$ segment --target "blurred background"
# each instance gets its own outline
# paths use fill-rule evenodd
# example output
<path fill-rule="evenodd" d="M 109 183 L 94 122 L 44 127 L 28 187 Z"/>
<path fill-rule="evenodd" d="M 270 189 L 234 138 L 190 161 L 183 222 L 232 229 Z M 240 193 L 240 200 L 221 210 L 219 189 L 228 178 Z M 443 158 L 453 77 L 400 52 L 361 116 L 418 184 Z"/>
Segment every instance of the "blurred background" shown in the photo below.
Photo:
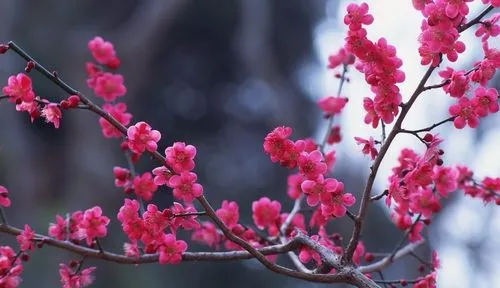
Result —
<path fill-rule="evenodd" d="M 134 118 L 131 122 L 146 121 L 163 134 L 159 147 L 165 147 L 176 141 L 184 141 L 198 148 L 196 172 L 210 202 L 217 208 L 224 198 L 239 202 L 242 223 L 251 223 L 251 202 L 265 195 L 283 202 L 284 211 L 291 209 L 293 202 L 286 197 L 287 170 L 271 163 L 261 148 L 265 135 L 276 126 L 285 125 L 294 128 L 293 139 L 311 136 L 318 140 L 323 137 L 325 124 L 315 103 L 319 98 L 336 94 L 338 82 L 326 68 L 328 55 L 336 52 L 343 44 L 345 29 L 342 22 L 346 1 L 322 0 L 309 1 L 225 0 L 204 1 L 200 0 L 61 1 L 1 0 L 0 5 L 0 42 L 15 41 L 50 70 L 57 70 L 64 80 L 88 96 L 93 96 L 86 84 L 85 62 L 92 60 L 86 43 L 97 35 L 113 43 L 122 62 L 119 72 L 124 75 L 128 92 L 120 101 L 126 102 Z M 123 191 L 113 186 L 112 166 L 127 166 L 117 141 L 103 138 L 96 115 L 83 111 L 65 113 L 59 130 L 38 120 L 33 126 L 25 113 L 17 113 L 11 104 L 4 102 L 0 108 L 0 183 L 9 189 L 13 204 L 6 212 L 11 224 L 21 227 L 26 222 L 39 233 L 47 233 L 48 223 L 56 221 L 54 216 L 99 205 L 112 220 L 103 247 L 119 253 L 126 238 L 122 232 L 116 214 L 124 199 Z M 500 287 L 498 255 L 500 225 L 498 209 L 464 197 L 458 192 L 444 204 L 445 208 L 425 233 L 432 248 L 437 249 L 442 259 L 439 281 L 440 287 Z M 90 260 L 85 264 L 97 266 L 95 287 L 317 287 L 321 286 L 273 274 L 254 261 L 219 263 L 183 263 L 177 266 L 143 265 L 135 267 Z M 350 81 L 343 91 L 350 101 L 339 122 L 343 125 L 343 142 L 335 147 L 338 160 L 332 176 L 345 182 L 347 191 L 359 197 L 371 164 L 355 144 L 353 137 L 380 137 L 380 131 L 375 131 L 363 124 L 362 98 L 370 93 L 360 74 L 351 70 Z M 416 50 L 421 18 L 408 1 L 377 1 L 369 1 L 376 22 L 368 30 L 373 41 L 383 36 L 398 49 L 398 56 L 403 59 L 407 80 L 400 86 L 406 100 L 424 73 Z M 450 124 L 437 130 L 449 140 L 444 143 L 446 164 L 468 164 L 479 176 L 500 176 L 499 129 L 500 117 L 496 115 L 483 120 L 479 129 L 452 130 Z M 22 275 L 24 287 L 59 287 L 58 263 L 76 259 L 75 255 L 49 247 L 34 252 Z M 389 221 L 387 208 L 382 204 L 370 206 L 367 224 L 362 235 L 367 250 L 373 252 L 390 252 L 403 234 Z M 409 129 L 424 127 L 446 118 L 450 99 L 439 91 L 423 95 L 405 123 Z M 391 166 L 395 165 L 399 148 L 409 146 L 423 152 L 424 147 L 410 137 L 399 137 L 384 162 L 373 193 L 384 191 Z M 417 262 L 409 257 L 388 268 L 384 274 L 387 279 L 418 278 Z M 37 95 L 56 101 L 66 96 L 58 87 L 36 73 L 31 73 Z M 5 84 L 8 76 L 21 72 L 25 64 L 17 55 L 9 53 L 0 57 L 0 78 Z M 477 59 L 482 58 L 481 49 L 469 33 L 463 37 L 469 48 L 456 68 L 468 68 Z M 348 239 L 352 223 L 342 219 L 332 223 L 330 231 L 341 232 Z M 162 187 L 153 200 L 162 208 L 172 202 L 171 192 Z M 145 157 L 137 166 L 143 172 L 157 165 Z M 14 237 L 0 234 L 0 244 L 13 243 Z M 429 260 L 430 249 L 423 247 L 417 251 Z M 189 250 L 206 251 L 210 248 L 192 244 Z M 482 9 L 477 4 L 471 6 L 472 14 Z M 289 264 L 286 257 L 279 257 L 280 263 Z M 491 83 L 499 88 L 498 77 Z M 431 78 L 430 83 L 438 83 L 439 78 Z"/>

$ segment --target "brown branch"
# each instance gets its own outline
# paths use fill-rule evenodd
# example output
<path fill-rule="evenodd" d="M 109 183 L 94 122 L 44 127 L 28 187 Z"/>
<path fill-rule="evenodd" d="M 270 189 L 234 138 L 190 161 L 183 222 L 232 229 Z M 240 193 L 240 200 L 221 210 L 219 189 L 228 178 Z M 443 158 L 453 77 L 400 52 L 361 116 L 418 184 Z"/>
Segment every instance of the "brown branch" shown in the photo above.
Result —
<path fill-rule="evenodd" d="M 495 8 L 491 5 L 490 5 L 478 15 L 476 17 L 465 24 L 462 25 L 457 29 L 459 33 L 460 33 L 468 29 L 472 26 L 479 23 L 484 16 L 494 9 Z"/>
<path fill-rule="evenodd" d="M 381 193 L 371 197 L 370 200 L 370 201 L 374 201 L 379 200 L 385 196 L 388 195 L 388 191 L 387 189 L 385 190 Z"/>
<path fill-rule="evenodd" d="M 400 132 L 402 133 L 406 133 L 415 135 L 418 133 L 425 132 L 429 132 L 435 128 L 439 126 L 448 122 L 453 122 L 456 117 L 457 116 L 453 116 L 436 123 L 424 128 L 416 130 L 411 130 L 401 129 Z"/>
<path fill-rule="evenodd" d="M 393 257 L 389 255 L 378 261 L 369 265 L 363 266 L 358 267 L 358 270 L 362 273 L 370 273 L 383 270 L 390 265 L 395 261 L 413 252 L 414 250 L 425 242 L 424 239 L 416 242 L 411 243 L 400 249 L 395 253 Z"/>

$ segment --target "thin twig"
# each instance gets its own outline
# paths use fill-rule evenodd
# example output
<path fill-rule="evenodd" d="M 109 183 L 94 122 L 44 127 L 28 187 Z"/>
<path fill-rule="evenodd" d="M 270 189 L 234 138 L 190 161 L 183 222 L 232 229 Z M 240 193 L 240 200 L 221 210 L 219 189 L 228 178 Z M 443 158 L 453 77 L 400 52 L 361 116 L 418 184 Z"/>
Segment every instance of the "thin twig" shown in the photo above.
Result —
<path fill-rule="evenodd" d="M 411 130 L 401 129 L 401 133 L 415 134 L 423 132 L 429 132 L 435 128 L 448 122 L 453 122 L 454 120 L 457 116 L 453 116 L 436 123 L 424 128 L 416 130 Z"/>
<path fill-rule="evenodd" d="M 374 201 L 379 200 L 385 196 L 388 195 L 388 191 L 387 189 L 385 190 L 381 193 L 371 197 L 370 200 L 370 201 Z"/>

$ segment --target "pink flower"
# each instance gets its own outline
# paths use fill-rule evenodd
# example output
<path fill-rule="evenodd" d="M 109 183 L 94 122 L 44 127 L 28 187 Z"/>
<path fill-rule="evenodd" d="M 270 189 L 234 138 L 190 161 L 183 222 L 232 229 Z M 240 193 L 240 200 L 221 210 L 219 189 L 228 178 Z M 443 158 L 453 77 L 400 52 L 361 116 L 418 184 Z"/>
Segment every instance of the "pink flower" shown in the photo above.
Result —
<path fill-rule="evenodd" d="M 195 198 L 200 197 L 203 193 L 203 188 L 201 184 L 196 183 L 197 179 L 197 175 L 192 172 L 184 172 L 179 175 L 173 175 L 169 180 L 168 186 L 173 188 L 173 194 L 176 199 L 181 199 L 187 203 L 192 203 Z"/>
<path fill-rule="evenodd" d="M 375 147 L 375 142 L 372 136 L 371 138 L 370 136 L 369 140 L 364 139 L 359 137 L 354 137 L 358 145 L 364 145 L 362 149 L 362 153 L 366 155 L 370 155 L 371 159 L 374 160 L 378 154 L 378 152 L 376 148 Z"/>
<path fill-rule="evenodd" d="M 106 65 L 111 64 L 112 68 L 118 68 L 113 65 L 118 59 L 112 43 L 102 40 L 104 39 L 98 36 L 89 41 L 88 46 L 89 50 L 91 51 L 92 55 L 97 62 L 101 64 Z"/>
<path fill-rule="evenodd" d="M 500 35 L 500 27 L 497 23 L 500 19 L 500 13 L 496 13 L 491 17 L 487 19 L 481 21 L 481 23 L 475 33 L 475 36 L 480 37 L 482 36 L 481 41 L 487 41 L 489 37 L 495 37 L 499 35 Z"/>
<path fill-rule="evenodd" d="M 167 185 L 169 180 L 172 175 L 172 173 L 167 167 L 163 166 L 159 167 L 157 167 L 152 170 L 153 175 L 155 175 L 154 179 L 154 183 L 159 186 L 163 185 Z"/>
<path fill-rule="evenodd" d="M 64 264 L 60 264 L 60 268 L 59 271 L 61 283 L 63 288 L 68 288 L 85 287 L 90 285 L 94 281 L 94 277 L 90 274 L 95 271 L 96 267 L 91 267 L 84 269 L 79 272 L 75 271 L 71 268 Z"/>
<path fill-rule="evenodd" d="M 0 287 L 10 288 L 14 288 L 20 285 L 22 280 L 20 277 L 21 272 L 23 271 L 23 267 L 21 264 L 21 260 L 11 247 L 7 246 L 0 246 Z"/>
<path fill-rule="evenodd" d="M 423 239 L 420 233 L 423 229 L 424 225 L 421 221 L 419 221 L 411 227 L 411 229 L 408 235 L 408 238 L 410 242 L 415 242 L 419 241 Z"/>
<path fill-rule="evenodd" d="M 85 238 L 85 232 L 80 226 L 81 221 L 82 223 L 83 217 L 83 211 L 76 211 L 71 214 L 68 225 L 68 221 L 59 215 L 56 215 L 56 223 L 51 223 L 48 230 L 49 236 L 53 237 L 59 240 L 81 240 Z M 70 233 L 68 236 L 68 232 Z"/>
<path fill-rule="evenodd" d="M 80 227 L 85 233 L 87 245 L 91 246 L 91 245 L 95 238 L 99 237 L 100 238 L 105 237 L 107 233 L 107 228 L 105 227 L 109 224 L 110 220 L 107 216 L 102 216 L 102 209 L 98 206 L 89 209 L 84 212 L 83 219 L 80 223 Z"/>
<path fill-rule="evenodd" d="M 353 256 L 353 260 L 354 264 L 359 265 L 360 265 L 361 258 L 365 253 L 365 247 L 363 241 L 359 241 L 357 246 L 354 252 Z"/>
<path fill-rule="evenodd" d="M 372 23 L 374 19 L 372 15 L 368 14 L 369 9 L 368 4 L 364 3 L 359 5 L 352 3 L 347 6 L 347 14 L 344 18 L 344 23 L 349 26 L 349 30 L 356 30 L 361 29 L 362 25 L 368 25 Z"/>
<path fill-rule="evenodd" d="M 426 4 L 427 4 L 433 1 L 431 0 L 412 0 L 412 3 L 415 9 L 420 11 L 424 10 Z"/>
<path fill-rule="evenodd" d="M 413 213 L 417 213 L 421 214 L 426 218 L 431 218 L 432 213 L 436 213 L 440 211 L 441 206 L 437 197 L 432 191 L 429 187 L 424 189 L 420 189 L 410 195 L 410 201 L 409 205 Z"/>
<path fill-rule="evenodd" d="M 433 179 L 435 184 L 436 191 L 443 197 L 447 197 L 449 193 L 454 192 L 457 188 L 457 184 L 458 174 L 455 170 L 450 167 L 437 166 L 434 169 Z"/>
<path fill-rule="evenodd" d="M 158 207 L 153 204 L 149 204 L 146 210 L 143 215 L 144 226 L 144 231 L 141 237 L 141 241 L 143 241 L 147 245 L 152 243 L 155 241 L 160 241 L 165 229 L 170 225 L 168 215 L 170 211 L 167 208 L 163 211 L 159 211 Z"/>
<path fill-rule="evenodd" d="M 498 97 L 498 93 L 495 88 L 491 88 L 487 89 L 483 87 L 479 87 L 475 90 L 474 97 L 471 101 L 473 105 L 478 116 L 483 117 L 487 116 L 489 112 L 490 113 L 495 113 L 499 111 Z"/>
<path fill-rule="evenodd" d="M 449 18 L 455 18 L 458 16 L 465 17 L 469 13 L 469 9 L 466 3 L 466 2 L 470 2 L 474 0 L 444 0 L 444 2 L 446 2 L 445 10 L 446 14 Z"/>
<path fill-rule="evenodd" d="M 223 200 L 221 208 L 216 211 L 216 215 L 222 220 L 227 227 L 231 229 L 237 225 L 238 224 L 239 216 L 239 207 L 237 203 L 233 201 L 231 201 Z"/>
<path fill-rule="evenodd" d="M 375 108 L 374 103 L 372 99 L 366 96 L 363 100 L 363 107 L 367 113 L 364 119 L 365 124 L 371 124 L 373 128 L 377 128 L 380 121 L 380 117 L 376 111 L 375 112 Z"/>
<path fill-rule="evenodd" d="M 161 136 L 160 132 L 156 130 L 152 130 L 151 126 L 143 121 L 137 123 L 133 126 L 130 126 L 127 131 L 128 143 L 129 147 L 131 151 L 137 154 L 142 154 L 146 150 L 152 152 L 157 151 L 157 142 L 160 140 Z"/>
<path fill-rule="evenodd" d="M 196 219 L 197 217 L 196 215 L 186 216 L 175 216 L 180 215 L 197 212 L 195 208 L 192 206 L 183 207 L 183 205 L 177 202 L 174 202 L 171 208 L 171 213 L 173 213 L 173 218 L 170 223 L 172 232 L 173 235 L 179 226 L 184 228 L 182 229 L 189 230 L 196 229 L 200 228 L 200 225 Z"/>
<path fill-rule="evenodd" d="M 331 130 L 328 136 L 327 143 L 331 145 L 335 144 L 336 143 L 340 143 L 342 139 L 342 137 L 340 131 L 341 130 L 340 126 L 336 125 L 334 125 Z"/>
<path fill-rule="evenodd" d="M 45 106 L 42 110 L 41 114 L 46 120 L 46 122 L 52 122 L 55 128 L 59 128 L 60 126 L 60 120 L 62 117 L 62 113 L 58 106 L 54 103 L 50 103 Z"/>
<path fill-rule="evenodd" d="M 31 122 L 33 123 L 34 120 L 39 117 L 41 113 L 38 108 L 38 103 L 35 101 L 30 102 L 26 102 L 22 101 L 21 103 L 17 104 L 16 105 L 16 111 L 27 111 L 25 112 L 29 113 Z M 38 98 L 40 97 L 35 97 Z"/>
<path fill-rule="evenodd" d="M 305 179 L 304 178 L 301 174 L 297 173 L 298 174 L 292 174 L 288 176 L 287 180 L 288 188 L 287 193 L 290 198 L 295 200 L 295 199 L 299 198 L 302 193 L 301 185 Z"/>
<path fill-rule="evenodd" d="M 146 201 L 150 201 L 152 198 L 158 187 L 157 186 L 154 182 L 151 173 L 147 172 L 141 175 L 138 175 L 133 179 L 132 184 L 133 189 L 134 187 L 135 194 L 139 197 L 140 197 Z"/>
<path fill-rule="evenodd" d="M 343 183 L 339 182 L 339 187 L 341 184 L 341 188 L 337 189 L 335 193 L 327 193 L 323 194 L 321 201 L 321 211 L 324 216 L 329 216 L 342 217 L 346 214 L 347 210 L 346 206 L 348 207 L 354 205 L 356 199 L 352 194 L 348 193 L 343 194 Z"/>
<path fill-rule="evenodd" d="M 327 169 L 327 165 L 323 161 L 323 155 L 319 150 L 315 150 L 314 152 L 308 153 L 305 152 L 301 153 L 298 159 L 299 172 L 303 174 L 307 179 L 312 179 L 312 180 L 316 179 L 320 175 L 325 173 Z"/>
<path fill-rule="evenodd" d="M 129 170 L 121 167 L 116 166 L 114 167 L 113 168 L 113 172 L 115 179 L 114 183 L 116 187 L 123 187 L 127 188 L 132 184 L 131 181 L 131 174 Z"/>
<path fill-rule="evenodd" d="M 435 271 L 432 272 L 424 277 L 420 277 L 416 280 L 419 280 L 413 286 L 413 288 L 436 288 L 436 278 L 437 276 Z"/>
<path fill-rule="evenodd" d="M 266 197 L 262 197 L 257 201 L 252 202 L 252 217 L 255 224 L 259 229 L 263 229 L 267 227 L 274 226 L 276 225 L 276 221 L 280 219 L 281 204 L 277 201 L 272 201 Z"/>
<path fill-rule="evenodd" d="M 136 200 L 125 199 L 124 205 L 120 209 L 117 215 L 117 219 L 122 223 L 122 228 L 125 233 L 129 238 L 130 240 L 135 241 L 141 238 L 145 231 L 144 222 L 139 216 L 140 205 L 138 201 Z"/>
<path fill-rule="evenodd" d="M 4 207 L 8 207 L 11 205 L 11 201 L 8 197 L 9 192 L 8 191 L 4 186 L 0 185 L 0 206 Z"/>
<path fill-rule="evenodd" d="M 292 132 L 292 128 L 283 126 L 276 128 L 265 137 L 263 146 L 265 153 L 269 155 L 273 163 L 278 162 L 282 165 L 291 168 L 295 168 L 296 164 L 296 159 L 292 159 L 292 157 L 295 157 L 297 153 L 296 144 L 288 138 L 289 138 Z M 299 145 L 306 143 L 300 142 Z"/>
<path fill-rule="evenodd" d="M 129 243 L 125 242 L 123 245 L 124 255 L 128 256 L 129 257 L 139 258 L 141 253 L 137 244 L 137 242 Z"/>
<path fill-rule="evenodd" d="M 477 114 L 471 102 L 467 97 L 462 97 L 458 99 L 458 104 L 452 105 L 449 109 L 449 113 L 457 118 L 454 119 L 454 126 L 458 129 L 463 129 L 467 123 L 471 128 L 476 128 L 479 124 L 479 119 Z"/>
<path fill-rule="evenodd" d="M 215 247 L 219 245 L 221 241 L 221 236 L 218 231 L 216 227 L 212 222 L 206 221 L 201 224 L 201 227 L 195 230 L 192 235 L 192 239 L 201 243 L 203 243 L 211 247 Z"/>
<path fill-rule="evenodd" d="M 310 206 L 316 206 L 320 202 L 320 198 L 325 194 L 330 193 L 341 193 L 343 188 L 336 179 L 332 178 L 323 179 L 322 174 L 314 181 L 310 180 L 306 180 L 302 183 L 301 188 L 304 193 L 307 197 L 307 204 Z"/>
<path fill-rule="evenodd" d="M 336 162 L 336 152 L 335 150 L 331 150 L 331 151 L 325 154 L 324 159 L 327 166 L 327 173 L 331 172 L 333 169 L 333 167 Z"/>
<path fill-rule="evenodd" d="M 107 112 L 120 123 L 125 126 L 129 124 L 132 118 L 132 114 L 126 113 L 127 107 L 125 103 L 118 103 L 114 105 L 108 104 L 104 104 L 102 108 Z M 99 123 L 102 129 L 103 135 L 108 138 L 118 138 L 122 137 L 122 133 L 118 129 L 105 119 L 101 117 L 99 120 Z"/>
<path fill-rule="evenodd" d="M 352 54 L 346 51 L 345 48 L 340 48 L 336 54 L 333 54 L 328 57 L 328 63 L 329 61 L 328 67 L 329 69 L 333 69 L 342 64 L 346 65 L 350 65 L 354 64 L 355 58 Z"/>
<path fill-rule="evenodd" d="M 20 250 L 24 252 L 29 250 L 33 250 L 34 248 L 34 239 L 35 233 L 28 224 L 25 224 L 25 228 L 21 234 L 16 237 L 16 239 L 20 247 Z"/>
<path fill-rule="evenodd" d="M 339 114 L 345 106 L 348 101 L 348 99 L 347 98 L 330 96 L 320 99 L 317 103 L 320 108 L 325 114 L 327 116 L 332 116 L 336 114 Z"/>
<path fill-rule="evenodd" d="M 187 250 L 187 243 L 181 240 L 176 240 L 175 236 L 171 234 L 164 234 L 159 249 L 159 264 L 179 264 L 182 260 L 182 253 Z"/>
<path fill-rule="evenodd" d="M 96 95 L 102 98 L 108 102 L 114 101 L 118 97 L 125 95 L 127 90 L 123 83 L 124 81 L 123 76 L 118 74 L 114 74 L 107 72 L 101 74 L 95 78 L 95 85 L 93 88 Z"/>
<path fill-rule="evenodd" d="M 304 245 L 299 247 L 299 259 L 302 263 L 306 264 L 313 260 L 316 262 L 316 265 L 320 265 L 322 261 L 321 262 L 321 257 L 319 253 L 307 246 Z M 319 242 L 319 235 L 314 235 L 310 238 L 314 241 Z"/>
<path fill-rule="evenodd" d="M 194 160 L 196 153 L 196 148 L 192 145 L 187 145 L 183 142 L 176 142 L 171 146 L 166 148 L 165 152 L 167 165 L 174 171 L 179 174 L 183 172 L 188 172 L 194 169 L 195 165 Z"/>
<path fill-rule="evenodd" d="M 463 96 L 468 89 L 470 80 L 468 76 L 465 75 L 465 71 L 463 70 L 458 71 L 454 71 L 454 69 L 448 67 L 444 70 L 439 72 L 439 76 L 450 82 L 443 86 L 443 90 L 447 93 L 452 97 L 456 97 L 459 98 Z"/>
<path fill-rule="evenodd" d="M 20 73 L 15 76 L 10 76 L 8 79 L 8 85 L 2 88 L 3 93 L 10 96 L 9 101 L 13 103 L 17 103 L 21 101 L 28 102 L 32 102 L 35 97 L 35 95 L 32 89 L 32 82 L 30 78 L 26 75 L 22 73 Z"/>

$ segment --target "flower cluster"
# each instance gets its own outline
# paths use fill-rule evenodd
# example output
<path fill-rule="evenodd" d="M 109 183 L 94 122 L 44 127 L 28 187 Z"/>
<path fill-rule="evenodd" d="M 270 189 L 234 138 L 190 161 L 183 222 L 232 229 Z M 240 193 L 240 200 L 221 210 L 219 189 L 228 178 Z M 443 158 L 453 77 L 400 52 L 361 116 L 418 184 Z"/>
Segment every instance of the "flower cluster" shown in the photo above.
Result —
<path fill-rule="evenodd" d="M 62 115 L 60 108 L 68 109 L 77 107 L 80 101 L 79 97 L 76 95 L 71 95 L 67 100 L 63 100 L 59 103 L 51 103 L 50 101 L 39 98 L 41 97 L 36 96 L 32 86 L 32 81 L 30 77 L 23 73 L 19 73 L 8 78 L 7 86 L 3 87 L 2 92 L 8 96 L 9 102 L 16 103 L 16 111 L 24 111 L 29 114 L 32 121 L 41 116 L 49 123 L 53 124 L 55 128 L 59 128 Z"/>
<path fill-rule="evenodd" d="M 458 58 L 458 53 L 465 52 L 465 44 L 457 39 L 460 35 L 458 29 L 459 25 L 463 23 L 469 11 L 467 3 L 473 0 L 447 1 L 449 0 L 436 0 L 434 1 L 413 1 L 415 8 L 421 11 L 425 18 L 422 22 L 421 29 L 422 31 L 419 37 L 420 45 L 418 50 L 422 58 L 420 63 L 423 65 L 431 64 L 433 66 L 437 66 L 441 60 L 441 55 L 446 55 L 449 61 L 455 62 Z"/>
<path fill-rule="evenodd" d="M 114 101 L 118 97 L 125 95 L 127 90 L 124 84 L 123 75 L 106 72 L 98 66 L 90 62 L 87 62 L 86 69 L 88 77 L 87 82 L 88 86 L 92 89 L 97 96 L 102 98 L 108 102 Z M 88 48 L 91 52 L 95 60 L 100 64 L 106 65 L 110 69 L 116 69 L 119 67 L 120 61 L 116 54 L 113 44 L 107 41 L 105 41 L 100 37 L 96 37 L 88 42 Z"/>
<path fill-rule="evenodd" d="M 18 287 L 22 281 L 20 275 L 23 271 L 23 267 L 21 264 L 21 260 L 12 248 L 8 246 L 0 246 L 0 287 L 13 288 Z"/>
<path fill-rule="evenodd" d="M 107 235 L 107 226 L 111 220 L 107 217 L 102 215 L 102 209 L 98 206 L 88 209 L 84 212 L 80 211 L 73 212 L 67 220 L 59 215 L 56 216 L 56 223 L 51 223 L 48 230 L 49 235 L 59 240 L 68 240 L 79 241 L 85 239 L 88 246 L 91 246 L 97 238 L 101 238 Z"/>
<path fill-rule="evenodd" d="M 455 191 L 458 187 L 458 182 L 459 174 L 457 170 L 451 167 L 443 166 L 443 162 L 441 158 L 442 151 L 438 146 L 442 141 L 438 135 L 427 134 L 424 139 L 427 143 L 427 150 L 422 156 L 410 149 L 403 149 L 398 159 L 400 165 L 392 169 L 393 174 L 389 178 L 389 188 L 387 189 L 388 195 L 385 202 L 389 206 L 394 203 L 395 207 L 391 216 L 397 227 L 404 230 L 410 229 L 409 237 L 411 241 L 417 241 L 421 239 L 420 232 L 423 228 L 423 224 L 421 220 L 430 219 L 433 213 L 439 212 L 441 208 L 440 199 L 448 197 L 451 192 Z M 411 215 L 420 214 L 421 216 L 413 223 Z"/>
<path fill-rule="evenodd" d="M 304 140 L 299 140 L 294 142 L 288 138 L 292 134 L 292 129 L 288 127 L 278 127 L 271 132 L 265 137 L 264 144 L 264 150 L 270 157 L 273 162 L 278 162 L 282 165 L 291 169 L 297 167 L 299 173 L 290 176 L 288 181 L 289 185 L 288 193 L 292 199 L 297 199 L 303 193 L 307 199 L 308 205 L 313 207 L 320 204 L 321 213 L 325 217 L 341 217 L 345 215 L 347 210 L 345 206 L 352 206 L 355 201 L 354 195 L 348 193 L 344 193 L 344 184 L 333 178 L 326 178 L 329 168 L 326 162 L 326 158 L 321 151 L 317 149 L 317 145 L 305 145 Z M 257 227 L 264 228 L 277 227 L 276 222 L 279 217 L 279 212 L 282 206 L 276 201 L 271 202 L 268 198 L 261 198 L 261 200 L 253 203 L 252 208 L 254 221 Z"/>
<path fill-rule="evenodd" d="M 96 269 L 96 267 L 91 267 L 83 269 L 79 269 L 82 263 L 78 264 L 75 262 L 71 262 L 70 266 L 61 263 L 59 268 L 59 272 L 61 284 L 63 288 L 86 287 L 93 283 L 94 279 L 93 275 L 91 275 Z"/>
<path fill-rule="evenodd" d="M 139 256 L 139 251 L 137 248 L 137 242 L 141 241 L 144 246 L 145 253 L 154 253 L 158 252 L 160 255 L 159 261 L 162 265 L 166 263 L 173 264 L 178 264 L 182 259 L 182 253 L 187 250 L 187 246 L 186 242 L 176 239 L 177 228 L 181 227 L 187 230 L 191 230 L 199 227 L 199 223 L 195 219 L 197 215 L 183 215 L 197 211 L 192 207 L 183 207 L 180 203 L 176 203 L 170 208 L 160 211 L 156 205 L 152 204 L 148 204 L 146 211 L 140 215 L 139 212 L 141 204 L 136 200 L 125 199 L 124 205 L 120 209 L 117 218 L 122 224 L 122 228 L 132 243 L 127 245 L 126 252 L 130 256 Z M 165 232 L 166 228 L 170 229 L 171 234 Z"/>
<path fill-rule="evenodd" d="M 375 129 L 381 120 L 387 124 L 391 123 L 399 111 L 399 106 L 402 100 L 397 83 L 402 83 L 405 79 L 405 74 L 399 69 L 402 65 L 402 61 L 396 55 L 396 48 L 388 44 L 385 38 L 381 38 L 376 42 L 370 41 L 367 37 L 367 32 L 362 25 L 368 25 L 373 22 L 373 18 L 368 12 L 368 4 L 363 3 L 359 5 L 355 4 L 349 4 L 347 8 L 347 14 L 344 19 L 344 23 L 350 27 L 346 38 L 345 49 L 354 55 L 358 61 L 355 66 L 360 72 L 364 73 L 366 82 L 371 86 L 371 90 L 375 93 L 375 97 L 372 99 L 368 97 L 364 98 L 364 108 L 367 113 L 364 120 L 366 124 L 371 124 Z"/>

